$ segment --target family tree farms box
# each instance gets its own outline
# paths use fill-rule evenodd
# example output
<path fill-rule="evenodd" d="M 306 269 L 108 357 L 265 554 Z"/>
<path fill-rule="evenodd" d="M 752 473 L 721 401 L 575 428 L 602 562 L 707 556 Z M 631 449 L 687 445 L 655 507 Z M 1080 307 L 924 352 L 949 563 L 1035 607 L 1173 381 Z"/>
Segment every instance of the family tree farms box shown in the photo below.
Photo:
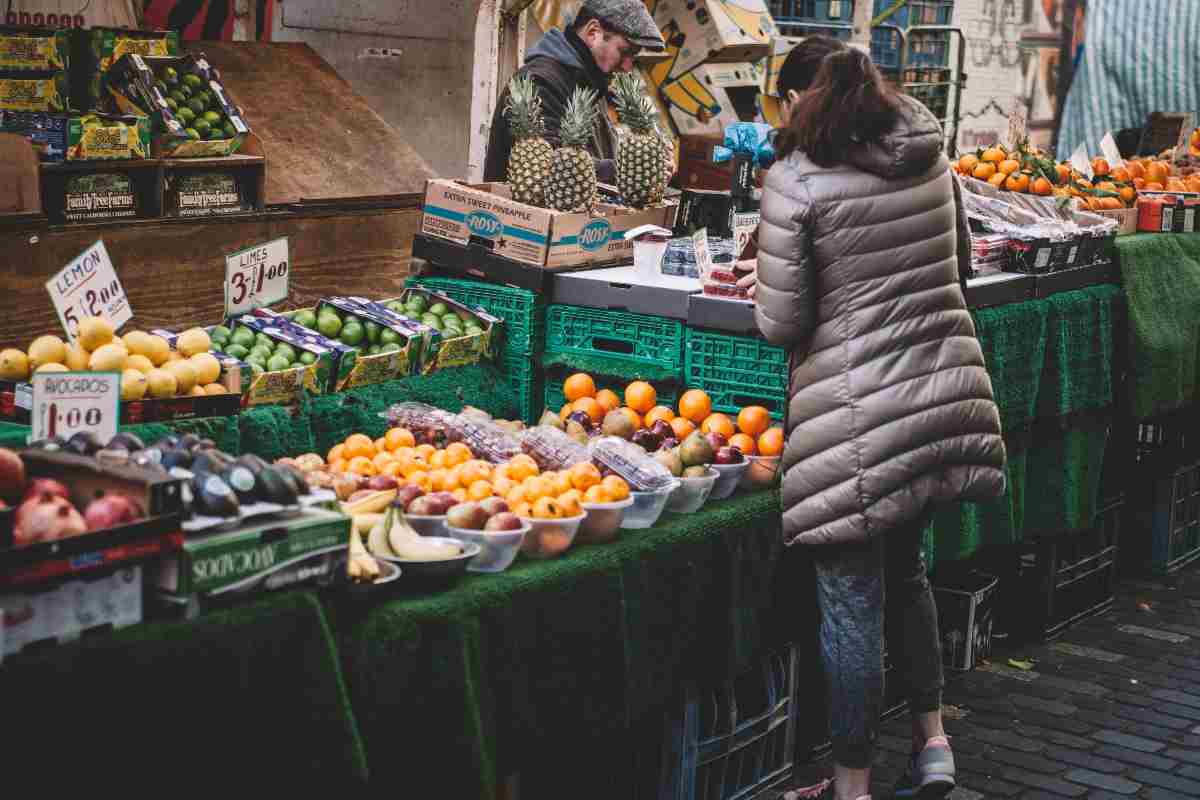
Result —
<path fill-rule="evenodd" d="M 599 203 L 590 214 L 562 212 L 519 203 L 511 199 L 509 188 L 505 183 L 469 184 L 443 179 L 427 180 L 421 227 L 422 234 L 456 243 L 463 246 L 476 245 L 511 260 L 551 270 L 590 265 L 632 263 L 633 243 L 624 239 L 624 232 L 643 225 L 673 227 L 676 205 L 670 202 L 641 210 Z"/>

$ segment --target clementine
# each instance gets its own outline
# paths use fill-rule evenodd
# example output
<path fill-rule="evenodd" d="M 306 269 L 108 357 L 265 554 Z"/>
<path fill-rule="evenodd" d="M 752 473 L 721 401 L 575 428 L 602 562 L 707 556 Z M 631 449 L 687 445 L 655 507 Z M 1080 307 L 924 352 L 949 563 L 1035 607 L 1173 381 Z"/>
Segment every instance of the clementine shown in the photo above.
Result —
<path fill-rule="evenodd" d="M 373 476 L 379 472 L 369 456 L 354 456 L 348 462 L 347 467 L 349 471 L 366 476 Z"/>
<path fill-rule="evenodd" d="M 331 464 L 337 461 L 344 460 L 345 456 L 345 443 L 340 443 L 330 449 L 326 457 L 326 462 Z"/>
<path fill-rule="evenodd" d="M 544 496 L 536 500 L 532 508 L 532 514 L 534 518 L 543 519 L 560 519 L 565 516 L 564 509 L 554 497 Z"/>
<path fill-rule="evenodd" d="M 559 495 L 570 491 L 574 488 L 572 482 L 570 473 L 567 471 L 551 473 L 542 473 L 546 476 L 550 478 L 554 494 Z"/>
<path fill-rule="evenodd" d="M 969 175 L 979 163 L 978 157 L 973 154 L 966 154 L 961 157 L 957 163 L 959 172 L 965 175 Z"/>
<path fill-rule="evenodd" d="M 1008 175 L 1020 171 L 1020 162 L 1014 159 L 1007 159 L 999 163 L 998 171 Z"/>
<path fill-rule="evenodd" d="M 608 503 L 613 502 L 613 498 L 607 489 L 600 483 L 589 488 L 584 495 L 584 502 L 591 504 Z"/>
<path fill-rule="evenodd" d="M 575 373 L 568 377 L 563 385 L 564 394 L 567 400 L 572 403 L 584 397 L 594 398 L 597 390 L 593 378 L 586 373 Z"/>
<path fill-rule="evenodd" d="M 393 452 L 400 447 L 415 447 L 415 440 L 413 434 L 407 429 L 400 427 L 396 427 L 388 430 L 384 438 L 387 450 Z"/>
<path fill-rule="evenodd" d="M 681 416 L 672 418 L 669 422 L 676 438 L 682 441 L 695 430 L 695 425 L 688 418 Z"/>
<path fill-rule="evenodd" d="M 1145 178 L 1145 166 L 1139 161 L 1128 161 L 1125 168 L 1129 176 L 1129 180 L 1140 178 Z"/>
<path fill-rule="evenodd" d="M 472 500 L 476 501 L 484 499 L 493 495 L 493 486 L 488 480 L 478 480 L 471 483 L 467 490 L 467 496 Z"/>
<path fill-rule="evenodd" d="M 980 180 L 990 180 L 997 172 L 996 165 L 986 161 L 977 165 L 972 172 L 973 177 Z"/>
<path fill-rule="evenodd" d="M 739 433 L 729 438 L 729 445 L 736 448 L 745 455 L 755 455 L 757 451 L 754 437 L 745 433 Z"/>
<path fill-rule="evenodd" d="M 661 420 L 665 422 L 670 422 L 675 416 L 673 410 L 668 407 L 659 405 L 653 408 L 644 415 L 644 424 L 648 427 L 652 427 L 655 422 Z"/>
<path fill-rule="evenodd" d="M 770 413 L 764 406 L 745 406 L 739 413 L 737 419 L 737 425 L 741 433 L 754 437 L 758 436 L 770 426 Z"/>
<path fill-rule="evenodd" d="M 1003 188 L 1008 178 L 1004 173 L 996 172 L 989 178 L 988 183 L 998 188 Z"/>
<path fill-rule="evenodd" d="M 386 447 L 386 442 L 385 437 L 381 437 L 377 439 L 373 443 L 377 453 L 385 452 L 387 448 Z"/>
<path fill-rule="evenodd" d="M 644 414 L 650 411 L 657 403 L 657 392 L 652 385 L 644 381 L 634 381 L 625 388 L 625 404 L 639 414 Z"/>
<path fill-rule="evenodd" d="M 1030 189 L 1032 193 L 1036 195 L 1047 196 L 1052 194 L 1053 188 L 1051 183 L 1044 177 L 1038 177 L 1033 182 Z"/>
<path fill-rule="evenodd" d="M 445 450 L 446 454 L 446 464 L 450 467 L 456 466 L 472 459 L 473 454 L 469 446 L 461 442 L 455 442 L 448 445 Z"/>
<path fill-rule="evenodd" d="M 360 433 L 349 435 L 345 441 L 345 456 L 352 459 L 359 456 L 368 458 L 372 458 L 376 453 L 376 449 L 373 441 L 367 436 Z"/>
<path fill-rule="evenodd" d="M 620 398 L 616 393 L 608 389 L 603 389 L 598 392 L 595 398 L 605 413 L 616 409 L 621 405 Z"/>
<path fill-rule="evenodd" d="M 685 392 L 679 400 L 679 412 L 681 416 L 696 424 L 702 423 L 712 412 L 712 406 L 711 399 L 705 391 L 698 389 L 692 389 Z"/>
<path fill-rule="evenodd" d="M 1030 176 L 1024 173 L 1016 172 L 1008 176 L 1005 184 L 1005 188 L 1010 191 L 1017 192 L 1026 192 L 1030 184 Z"/>
<path fill-rule="evenodd" d="M 981 161 L 986 162 L 993 162 L 998 163 L 1006 159 L 1007 155 L 1004 149 L 998 145 L 984 150 L 981 157 Z"/>
<path fill-rule="evenodd" d="M 1058 184 L 1065 184 L 1070 180 L 1071 174 L 1071 168 L 1065 164 L 1060 163 L 1055 165 L 1055 171 Z"/>
<path fill-rule="evenodd" d="M 627 482 L 619 476 L 615 475 L 609 475 L 603 479 L 600 485 L 611 497 L 614 502 L 618 502 L 628 498 L 631 490 Z"/>
<path fill-rule="evenodd" d="M 572 404 L 573 411 L 586 413 L 594 423 L 600 422 L 603 418 L 605 412 L 595 398 L 589 396 L 576 399 Z"/>
<path fill-rule="evenodd" d="M 583 514 L 583 510 L 581 505 L 584 496 L 582 492 L 572 489 L 559 495 L 556 499 L 559 505 L 561 506 L 566 517 L 574 517 Z"/>
<path fill-rule="evenodd" d="M 1092 162 L 1092 171 L 1095 176 L 1103 176 L 1109 174 L 1111 170 L 1108 161 L 1101 157 L 1095 157 Z"/>
<path fill-rule="evenodd" d="M 701 432 L 707 434 L 711 432 L 717 432 L 728 438 L 736 433 L 735 426 L 728 416 L 722 413 L 712 413 L 702 423 L 700 428 Z"/>
<path fill-rule="evenodd" d="M 572 487 L 581 491 L 585 491 L 592 486 L 602 482 L 602 477 L 598 468 L 592 462 L 581 462 L 572 466 L 569 471 L 570 477 L 570 482 Z"/>
<path fill-rule="evenodd" d="M 771 427 L 758 438 L 757 447 L 759 455 L 766 456 L 777 456 L 782 453 L 784 446 L 784 437 L 782 428 L 778 427 Z"/>
<path fill-rule="evenodd" d="M 509 477 L 515 481 L 522 482 L 527 478 L 538 474 L 540 470 L 536 461 L 529 455 L 522 453 L 515 456 L 510 460 L 508 470 Z"/>
<path fill-rule="evenodd" d="M 639 430 L 644 426 L 641 414 L 626 406 L 617 409 L 628 417 L 635 430 Z"/>

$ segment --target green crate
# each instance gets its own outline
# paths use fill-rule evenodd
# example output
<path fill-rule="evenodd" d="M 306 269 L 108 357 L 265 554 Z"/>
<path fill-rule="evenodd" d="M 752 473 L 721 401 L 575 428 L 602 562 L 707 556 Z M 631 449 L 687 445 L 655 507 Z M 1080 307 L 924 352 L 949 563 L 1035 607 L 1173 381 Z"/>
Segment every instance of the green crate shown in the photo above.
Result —
<path fill-rule="evenodd" d="M 684 328 L 681 322 L 656 316 L 567 305 L 549 305 L 546 315 L 546 363 L 577 363 L 591 372 L 664 380 L 678 380 L 683 367 Z"/>
<path fill-rule="evenodd" d="M 543 412 L 543 378 L 541 366 L 530 357 L 522 354 L 505 354 L 498 364 L 502 380 L 510 387 L 514 397 L 519 418 L 529 425 L 535 424 Z"/>
<path fill-rule="evenodd" d="M 568 366 L 548 367 L 545 373 L 544 408 L 558 413 L 566 401 L 562 386 L 566 378 L 576 370 Z M 657 403 L 675 409 L 681 391 L 674 381 L 650 380 L 657 393 Z M 608 389 L 616 393 L 624 401 L 624 389 L 634 379 L 591 373 L 598 390 Z M 539 409 L 539 414 L 545 409 Z"/>
<path fill-rule="evenodd" d="M 787 402 L 788 356 L 783 348 L 770 345 L 760 338 L 741 336 L 688 328 L 685 349 L 684 383 L 689 387 L 703 389 L 712 398 L 713 410 L 735 415 L 746 405 L 759 405 L 766 407 L 774 418 L 782 419 Z"/>
<path fill-rule="evenodd" d="M 462 303 L 473 306 L 480 306 L 491 315 L 503 319 L 505 323 L 505 352 L 515 354 L 530 354 L 542 352 L 545 340 L 545 303 L 543 299 L 529 290 L 465 279 L 456 278 L 423 276 L 408 278 L 406 286 L 417 286 L 437 290 Z"/>

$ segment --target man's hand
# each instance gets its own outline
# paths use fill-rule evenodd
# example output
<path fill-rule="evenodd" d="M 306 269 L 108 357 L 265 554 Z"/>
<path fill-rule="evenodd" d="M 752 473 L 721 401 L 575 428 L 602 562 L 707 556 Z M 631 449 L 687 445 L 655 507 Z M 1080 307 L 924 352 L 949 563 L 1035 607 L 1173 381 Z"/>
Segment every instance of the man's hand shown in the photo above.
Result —
<path fill-rule="evenodd" d="M 735 271 L 746 273 L 737 282 L 737 287 L 746 289 L 750 299 L 754 299 L 755 295 L 757 272 L 757 259 L 751 259 L 738 261 L 735 266 Z"/>

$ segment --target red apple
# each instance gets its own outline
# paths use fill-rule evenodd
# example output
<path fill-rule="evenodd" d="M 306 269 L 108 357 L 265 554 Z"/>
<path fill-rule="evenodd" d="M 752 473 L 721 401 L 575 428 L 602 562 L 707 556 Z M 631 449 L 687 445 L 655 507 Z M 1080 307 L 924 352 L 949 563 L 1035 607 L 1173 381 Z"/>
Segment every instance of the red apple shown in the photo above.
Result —
<path fill-rule="evenodd" d="M 739 449 L 735 447 L 725 446 L 716 450 L 714 457 L 714 463 L 724 465 L 731 465 L 743 463 L 743 455 Z"/>
<path fill-rule="evenodd" d="M 510 511 L 507 503 L 503 498 L 492 496 L 480 501 L 480 506 L 489 517 L 492 517 L 502 513 Z"/>
<path fill-rule="evenodd" d="M 13 502 L 20 500 L 25 486 L 25 471 L 23 461 L 14 451 L 6 448 L 0 448 L 0 498 Z"/>
<path fill-rule="evenodd" d="M 518 516 L 512 512 L 504 511 L 490 518 L 484 527 L 484 531 L 500 531 L 519 530 L 524 524 Z"/>
<path fill-rule="evenodd" d="M 70 497 L 68 489 L 60 482 L 56 480 L 48 478 L 34 478 L 29 484 L 24 496 L 25 499 L 36 496 L 57 496 L 69 500 Z"/>
<path fill-rule="evenodd" d="M 84 519 L 89 531 L 103 530 L 135 521 L 141 517 L 140 510 L 130 499 L 122 495 L 114 494 L 107 494 L 93 501 L 89 504 L 84 514 Z"/>
<path fill-rule="evenodd" d="M 727 438 L 722 434 L 716 431 L 711 431 L 705 435 L 705 437 L 715 453 L 723 447 L 727 446 L 728 442 Z"/>
<path fill-rule="evenodd" d="M 398 488 L 395 478 L 385 475 L 378 475 L 370 478 L 366 488 L 375 491 L 385 491 Z"/>

